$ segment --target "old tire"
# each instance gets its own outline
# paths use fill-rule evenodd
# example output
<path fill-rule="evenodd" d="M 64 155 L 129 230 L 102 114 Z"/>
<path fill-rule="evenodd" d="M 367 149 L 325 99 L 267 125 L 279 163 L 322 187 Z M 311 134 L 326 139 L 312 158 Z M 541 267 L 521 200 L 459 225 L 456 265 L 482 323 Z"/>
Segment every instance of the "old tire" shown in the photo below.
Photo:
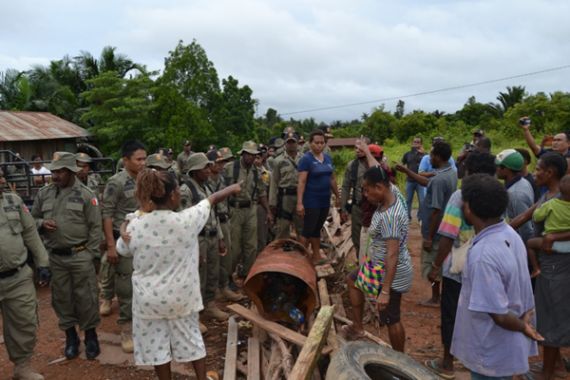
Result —
<path fill-rule="evenodd" d="M 378 380 L 390 380 L 394 379 L 407 380 L 439 380 L 439 377 L 434 374 L 407 355 L 395 351 L 390 348 L 366 342 L 352 342 L 344 345 L 335 353 L 331 359 L 326 375 L 326 380 L 361 380 L 365 379 Z"/>

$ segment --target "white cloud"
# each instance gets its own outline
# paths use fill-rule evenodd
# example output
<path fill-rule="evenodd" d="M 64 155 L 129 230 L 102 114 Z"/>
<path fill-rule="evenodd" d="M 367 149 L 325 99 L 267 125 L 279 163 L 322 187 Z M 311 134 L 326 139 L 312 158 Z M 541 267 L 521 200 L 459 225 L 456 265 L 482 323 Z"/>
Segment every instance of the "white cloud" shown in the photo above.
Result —
<path fill-rule="evenodd" d="M 370 0 L 341 1 L 337 0 L 292 1 L 230 0 L 92 2 L 69 5 L 69 1 L 59 0 L 55 9 L 39 12 L 26 1 L 12 2 L 9 8 L 18 32 L 0 36 L 0 69 L 28 64 L 28 57 L 47 56 L 53 59 L 85 49 L 97 56 L 104 45 L 113 45 L 136 61 L 147 64 L 152 70 L 162 68 L 164 58 L 180 38 L 188 43 L 195 38 L 205 49 L 222 77 L 232 75 L 251 87 L 260 103 L 258 110 L 262 114 L 269 106 L 285 112 L 391 97 L 538 70 L 568 63 L 570 24 L 565 20 L 570 12 L 570 3 L 563 1 L 403 1 L 392 4 Z M 483 101 L 493 101 L 499 90 L 508 85 L 526 85 L 529 91 L 570 90 L 570 77 L 566 71 L 442 94 L 406 99 L 407 108 L 457 110 L 471 94 Z M 353 119 L 370 110 L 372 104 L 331 111 L 302 114 L 295 117 L 314 116 L 318 119 Z M 70 10 L 66 13 L 56 8 L 65 6 Z M 31 31 L 20 25 L 25 20 Z M 394 101 L 386 104 L 392 109 Z M 9 27 L 0 27 L 1 33 Z"/>

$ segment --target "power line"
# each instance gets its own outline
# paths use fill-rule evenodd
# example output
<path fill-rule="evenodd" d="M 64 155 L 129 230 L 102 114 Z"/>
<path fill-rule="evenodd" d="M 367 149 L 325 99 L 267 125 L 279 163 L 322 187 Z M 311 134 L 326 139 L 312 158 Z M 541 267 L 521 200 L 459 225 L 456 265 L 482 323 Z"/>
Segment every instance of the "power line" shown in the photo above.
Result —
<path fill-rule="evenodd" d="M 402 99 L 438 93 L 473 87 L 519 78 L 533 76 L 545 73 L 563 70 L 570 68 L 570 64 L 560 66 L 537 71 L 500 78 L 449 87 L 425 91 L 399 96 L 390 97 L 367 101 L 330 106 L 316 108 L 297 111 L 288 112 L 280 114 L 282 116 L 286 116 L 304 113 L 338 109 L 377 103 Z"/>

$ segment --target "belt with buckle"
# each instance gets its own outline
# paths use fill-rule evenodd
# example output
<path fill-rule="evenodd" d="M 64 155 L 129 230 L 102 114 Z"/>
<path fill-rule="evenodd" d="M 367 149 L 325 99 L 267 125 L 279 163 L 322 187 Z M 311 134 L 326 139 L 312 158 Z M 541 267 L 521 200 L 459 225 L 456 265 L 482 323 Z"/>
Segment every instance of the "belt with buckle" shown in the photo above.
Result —
<path fill-rule="evenodd" d="M 242 201 L 230 200 L 229 203 L 230 206 L 236 208 L 247 208 L 251 207 L 252 203 L 251 201 Z"/>
<path fill-rule="evenodd" d="M 60 256 L 70 256 L 77 253 L 81 252 L 87 249 L 85 243 L 83 243 L 72 247 L 62 248 L 55 248 L 51 249 L 50 253 Z"/>
<path fill-rule="evenodd" d="M 295 187 L 287 187 L 283 188 L 279 188 L 278 190 L 278 194 L 281 195 L 297 195 L 297 188 Z"/>
<path fill-rule="evenodd" d="M 217 229 L 208 229 L 204 228 L 199 234 L 199 236 L 206 237 L 212 237 L 217 236 L 218 232 Z"/>
<path fill-rule="evenodd" d="M 6 271 L 0 272 L 0 279 L 3 279 L 8 278 L 14 275 L 20 271 L 26 264 L 26 262 L 24 262 L 17 267 Z"/>

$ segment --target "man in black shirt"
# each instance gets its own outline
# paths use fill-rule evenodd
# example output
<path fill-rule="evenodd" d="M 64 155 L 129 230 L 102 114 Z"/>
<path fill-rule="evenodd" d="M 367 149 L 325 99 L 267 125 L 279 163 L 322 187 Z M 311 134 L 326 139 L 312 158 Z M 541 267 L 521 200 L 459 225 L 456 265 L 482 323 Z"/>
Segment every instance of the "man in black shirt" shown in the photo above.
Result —
<path fill-rule="evenodd" d="M 422 158 L 425 154 L 422 144 L 423 142 L 421 137 L 414 137 L 412 141 L 411 150 L 403 155 L 402 162 L 407 168 L 416 173 L 418 172 L 419 165 Z M 414 194 L 416 191 L 418 198 L 418 212 L 417 216 L 418 220 L 421 220 L 420 215 L 421 205 L 423 202 L 425 196 L 426 188 L 418 183 L 410 177 L 408 175 L 406 183 L 406 191 L 408 215 L 409 219 L 412 219 L 411 213 Z"/>

